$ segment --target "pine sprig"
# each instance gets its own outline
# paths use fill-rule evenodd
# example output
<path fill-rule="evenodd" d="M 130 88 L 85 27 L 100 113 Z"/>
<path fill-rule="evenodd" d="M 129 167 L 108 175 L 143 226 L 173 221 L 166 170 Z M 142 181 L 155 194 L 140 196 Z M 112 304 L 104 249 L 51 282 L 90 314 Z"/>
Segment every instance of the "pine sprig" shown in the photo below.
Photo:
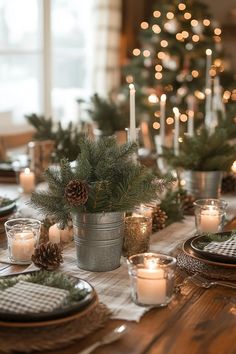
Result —
<path fill-rule="evenodd" d="M 236 153 L 236 149 L 235 145 L 231 145 L 227 140 L 227 133 L 225 129 L 219 128 L 211 135 L 209 133 L 204 127 L 194 137 L 184 137 L 179 156 L 175 156 L 172 149 L 164 149 L 164 156 L 171 166 L 176 167 L 181 167 L 187 170 L 202 171 L 225 171 L 229 170 L 232 164 L 235 159 Z"/>
<path fill-rule="evenodd" d="M 45 214 L 54 216 L 56 221 L 60 223 L 62 227 L 66 225 L 71 213 L 76 212 L 85 212 L 94 213 L 98 212 L 129 211 L 133 209 L 141 203 L 146 203 L 155 199 L 162 188 L 171 182 L 168 180 L 157 180 L 156 176 L 149 171 L 146 167 L 140 165 L 132 159 L 136 146 L 135 144 L 126 144 L 122 146 L 118 146 L 114 137 L 109 137 L 97 142 L 94 142 L 88 139 L 82 139 L 80 147 L 81 151 L 76 162 L 75 168 L 72 168 L 70 164 L 67 160 L 62 160 L 59 167 L 56 170 L 51 168 L 45 173 L 45 178 L 49 186 L 48 191 L 36 192 L 32 194 L 31 202 Z M 65 191 L 70 181 L 80 181 L 84 183 L 88 186 L 88 198 L 84 205 L 70 205 L 70 200 L 66 198 Z"/>

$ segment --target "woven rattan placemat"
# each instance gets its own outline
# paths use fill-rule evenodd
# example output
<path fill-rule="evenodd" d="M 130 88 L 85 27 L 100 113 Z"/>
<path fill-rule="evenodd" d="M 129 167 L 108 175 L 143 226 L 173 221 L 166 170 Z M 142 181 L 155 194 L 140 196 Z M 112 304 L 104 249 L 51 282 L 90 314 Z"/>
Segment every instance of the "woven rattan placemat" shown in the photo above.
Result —
<path fill-rule="evenodd" d="M 55 349 L 64 347 L 70 344 L 74 341 L 83 337 L 103 326 L 105 322 L 109 319 L 110 313 L 106 306 L 96 301 L 78 315 L 71 316 L 71 320 L 66 320 L 56 324 L 51 325 L 49 320 L 44 326 L 37 327 L 37 325 L 32 323 L 32 325 L 23 329 L 20 325 L 15 327 L 10 325 L 5 327 L 1 321 L 0 330 L 0 353 L 11 353 L 14 351 L 28 353 L 32 351 L 40 351 L 50 349 Z"/>
<path fill-rule="evenodd" d="M 179 251 L 177 255 L 176 256 L 177 260 L 177 264 L 179 268 L 184 270 L 191 275 L 195 273 L 199 273 L 211 279 L 225 280 L 236 281 L 236 273 L 235 268 L 229 268 L 218 266 L 206 264 L 203 262 L 197 259 L 195 259 L 189 256 L 182 251 Z"/>

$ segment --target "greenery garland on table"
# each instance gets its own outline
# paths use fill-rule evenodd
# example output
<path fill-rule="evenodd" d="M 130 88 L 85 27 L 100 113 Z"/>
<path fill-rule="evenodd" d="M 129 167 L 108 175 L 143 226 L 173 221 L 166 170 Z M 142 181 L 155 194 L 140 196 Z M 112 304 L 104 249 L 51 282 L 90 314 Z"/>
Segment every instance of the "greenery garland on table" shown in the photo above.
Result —
<path fill-rule="evenodd" d="M 133 143 L 129 143 L 119 146 L 114 137 L 108 137 L 95 142 L 85 138 L 80 141 L 80 152 L 75 167 L 71 167 L 69 161 L 64 159 L 61 162 L 59 168 L 49 168 L 45 173 L 45 179 L 48 183 L 48 190 L 36 192 L 32 194 L 31 202 L 45 214 L 54 216 L 56 221 L 63 227 L 65 227 L 70 216 L 71 212 L 84 212 L 91 213 L 120 211 L 119 212 L 131 211 L 141 203 L 147 203 L 157 198 L 157 194 L 166 186 L 170 184 L 170 179 L 159 179 L 147 168 L 137 163 L 135 157 L 137 146 Z"/>
<path fill-rule="evenodd" d="M 214 133 L 210 134 L 204 127 L 194 137 L 185 136 L 181 145 L 179 156 L 174 155 L 173 149 L 164 149 L 164 156 L 170 165 L 174 167 L 180 167 L 186 170 L 201 171 L 225 171 L 229 170 L 236 157 L 236 148 L 235 144 L 230 144 L 228 141 L 228 135 L 226 129 L 220 128 L 216 129 Z"/>

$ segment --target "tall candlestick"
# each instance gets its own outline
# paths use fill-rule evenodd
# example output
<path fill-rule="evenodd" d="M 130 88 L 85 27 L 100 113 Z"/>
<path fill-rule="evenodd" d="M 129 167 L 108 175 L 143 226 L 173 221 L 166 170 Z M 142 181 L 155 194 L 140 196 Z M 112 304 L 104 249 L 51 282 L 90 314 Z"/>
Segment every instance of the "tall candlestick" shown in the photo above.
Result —
<path fill-rule="evenodd" d="M 161 95 L 160 104 L 160 129 L 161 145 L 164 146 L 165 146 L 165 119 L 166 101 L 166 95 L 164 94 Z"/>
<path fill-rule="evenodd" d="M 178 108 L 176 107 L 174 107 L 173 110 L 175 118 L 175 122 L 174 137 L 174 152 L 177 157 L 179 154 L 179 119 L 180 113 Z"/>
<path fill-rule="evenodd" d="M 208 130 L 211 131 L 212 131 L 211 113 L 212 113 L 212 94 L 211 83 L 210 70 L 212 62 L 212 51 L 211 49 L 207 49 L 206 52 L 206 80 L 205 99 L 205 124 Z"/>
<path fill-rule="evenodd" d="M 187 131 L 189 136 L 192 137 L 194 134 L 194 117 L 195 101 L 195 97 L 193 95 L 189 95 L 187 99 L 188 111 L 188 122 Z"/>
<path fill-rule="evenodd" d="M 136 142 L 136 128 L 135 111 L 135 88 L 133 84 L 131 84 L 129 85 L 130 93 L 130 127 L 129 138 L 131 142 Z"/>

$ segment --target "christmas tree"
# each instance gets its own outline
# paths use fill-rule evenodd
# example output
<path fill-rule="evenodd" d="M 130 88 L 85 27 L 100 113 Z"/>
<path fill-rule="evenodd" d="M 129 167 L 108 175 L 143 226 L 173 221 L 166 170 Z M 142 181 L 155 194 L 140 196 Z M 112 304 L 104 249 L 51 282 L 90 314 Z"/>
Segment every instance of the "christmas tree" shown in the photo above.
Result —
<path fill-rule="evenodd" d="M 134 48 L 132 53 L 133 57 L 125 68 L 126 79 L 127 83 L 135 83 L 136 93 L 136 103 L 141 121 L 144 113 L 148 113 L 150 126 L 155 134 L 160 127 L 160 119 L 164 117 L 165 129 L 172 128 L 174 121 L 173 108 L 178 107 L 180 114 L 180 121 L 184 122 L 188 121 L 188 133 L 193 134 L 193 126 L 197 127 L 204 121 L 209 126 L 209 119 L 216 126 L 221 118 L 225 119 L 224 125 L 234 125 L 234 110 L 230 107 L 236 99 L 236 91 L 232 75 L 226 72 L 222 50 L 221 36 L 222 30 L 211 17 L 207 6 L 197 1 L 189 0 L 182 1 L 178 0 L 159 0 L 154 8 L 152 16 L 149 22 L 142 22 L 140 26 L 140 48 Z M 186 131 L 186 123 L 181 123 L 180 130 Z"/>

